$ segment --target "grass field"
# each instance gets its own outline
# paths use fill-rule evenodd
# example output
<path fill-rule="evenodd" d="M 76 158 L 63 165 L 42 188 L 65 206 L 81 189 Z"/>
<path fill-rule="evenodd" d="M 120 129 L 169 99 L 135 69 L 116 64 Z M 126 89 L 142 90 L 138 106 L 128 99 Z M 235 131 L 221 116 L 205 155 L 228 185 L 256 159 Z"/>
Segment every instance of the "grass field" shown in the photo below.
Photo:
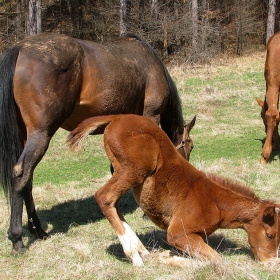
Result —
<path fill-rule="evenodd" d="M 127 261 L 119 242 L 108 222 L 103 216 L 93 197 L 94 192 L 104 184 L 110 176 L 108 160 L 103 149 L 102 136 L 89 137 L 81 154 L 70 152 L 64 143 L 68 132 L 60 130 L 53 139 L 46 155 L 37 168 L 34 177 L 34 196 L 39 216 L 45 229 L 51 236 L 48 240 L 39 241 L 29 234 L 26 225 L 26 217 L 24 213 L 24 242 L 27 246 L 26 254 L 14 257 L 10 256 L 11 244 L 6 235 L 9 224 L 9 211 L 2 193 L 0 197 L 2 207 L 0 211 L 0 279 L 163 279 L 280 279 L 280 262 L 273 262 L 267 266 L 254 261 L 250 252 L 246 233 L 241 230 L 218 230 L 209 240 L 209 244 L 221 254 L 223 261 L 219 263 L 211 262 L 203 262 L 193 259 L 187 259 L 186 265 L 180 268 L 167 265 L 159 261 L 165 250 L 172 250 L 166 242 L 165 233 L 161 231 L 148 220 L 142 219 L 143 212 L 137 206 L 130 192 L 121 200 L 121 208 L 127 220 L 151 253 L 144 261 L 146 266 L 137 268 Z M 273 153 L 272 162 L 264 166 L 259 163 L 262 144 L 265 136 L 264 129 L 260 116 L 260 108 L 256 101 L 256 97 L 263 99 L 265 92 L 265 82 L 263 76 L 263 68 L 265 56 L 265 51 L 241 57 L 217 59 L 207 66 L 192 65 L 168 66 L 169 70 L 177 85 L 182 100 L 185 119 L 190 120 L 197 114 L 197 122 L 191 133 L 195 147 L 191 155 L 190 162 L 199 169 L 235 179 L 247 184 L 262 198 L 272 198 L 280 201 L 280 182 L 278 173 L 280 168 L 279 151 Z"/>

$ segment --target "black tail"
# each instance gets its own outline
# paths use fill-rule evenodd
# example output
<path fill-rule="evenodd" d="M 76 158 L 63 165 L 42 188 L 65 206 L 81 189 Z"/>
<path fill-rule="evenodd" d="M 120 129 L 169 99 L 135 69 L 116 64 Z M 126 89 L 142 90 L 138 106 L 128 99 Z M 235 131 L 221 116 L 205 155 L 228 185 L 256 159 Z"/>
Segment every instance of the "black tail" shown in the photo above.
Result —
<path fill-rule="evenodd" d="M 16 63 L 19 52 L 20 46 L 17 45 L 5 51 L 0 57 L 0 127 L 0 184 L 4 191 L 6 196 L 10 201 L 11 197 L 12 179 L 13 167 L 16 163 L 23 149 L 23 140 L 20 132 L 18 126 L 16 117 L 14 97 L 13 96 L 13 77 Z"/>
<path fill-rule="evenodd" d="M 182 107 L 180 98 L 176 87 L 174 82 L 164 64 L 159 56 L 155 50 L 148 43 L 137 36 L 132 34 L 122 34 L 122 36 L 135 38 L 143 43 L 144 46 L 149 49 L 152 54 L 159 60 L 162 66 L 168 83 L 169 89 L 169 96 L 168 101 L 161 116 L 160 124 L 162 128 L 174 144 L 178 141 L 178 136 L 182 134 L 184 129 L 185 122 L 183 118 Z"/>

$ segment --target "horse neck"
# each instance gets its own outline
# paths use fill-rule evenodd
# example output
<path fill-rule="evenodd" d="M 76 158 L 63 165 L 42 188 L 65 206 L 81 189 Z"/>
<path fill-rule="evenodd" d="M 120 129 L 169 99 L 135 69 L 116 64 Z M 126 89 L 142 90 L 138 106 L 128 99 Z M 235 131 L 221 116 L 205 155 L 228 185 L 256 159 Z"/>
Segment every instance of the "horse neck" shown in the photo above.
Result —
<path fill-rule="evenodd" d="M 239 201 L 241 200 L 232 203 L 239 205 L 237 206 L 239 207 L 234 206 L 233 209 L 225 209 L 223 215 L 222 219 L 221 228 L 231 229 L 238 228 L 246 229 L 246 225 L 255 219 L 257 211 L 253 210 L 257 208 L 257 204 L 253 203 L 248 203 L 248 201 Z"/>
<path fill-rule="evenodd" d="M 259 212 L 258 210 L 261 204 L 260 198 L 250 196 L 234 191 L 229 188 L 218 185 L 213 182 L 211 192 L 215 198 L 215 202 L 217 207 L 220 211 L 220 228 L 232 229 L 235 228 L 241 228 L 245 229 L 247 224 L 256 218 Z"/>

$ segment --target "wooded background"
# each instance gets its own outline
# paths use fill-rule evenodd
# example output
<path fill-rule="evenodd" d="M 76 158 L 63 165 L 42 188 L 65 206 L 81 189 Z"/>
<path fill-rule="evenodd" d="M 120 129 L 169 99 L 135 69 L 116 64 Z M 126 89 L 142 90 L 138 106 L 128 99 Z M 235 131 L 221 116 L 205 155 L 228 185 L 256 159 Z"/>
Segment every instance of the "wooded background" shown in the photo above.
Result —
<path fill-rule="evenodd" d="M 157 50 L 164 60 L 182 60 L 193 62 L 208 62 L 213 56 L 226 53 L 241 55 L 248 50 L 252 50 L 265 46 L 267 40 L 274 32 L 279 30 L 279 3 L 275 0 L 182 0 L 0 0 L 0 35 L 1 43 L 0 48 L 1 52 L 16 42 L 28 36 L 41 32 L 53 32 L 69 34 L 77 38 L 99 41 L 104 41 L 125 32 L 133 33 L 145 39 Z"/>

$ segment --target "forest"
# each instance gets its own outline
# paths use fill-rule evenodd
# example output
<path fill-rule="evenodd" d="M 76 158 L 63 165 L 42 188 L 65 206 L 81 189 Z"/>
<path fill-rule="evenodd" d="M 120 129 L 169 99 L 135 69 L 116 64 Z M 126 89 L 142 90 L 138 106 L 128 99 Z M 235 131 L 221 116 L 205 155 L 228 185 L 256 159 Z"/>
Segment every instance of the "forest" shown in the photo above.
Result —
<path fill-rule="evenodd" d="M 185 61 L 207 63 L 214 56 L 225 54 L 241 55 L 248 51 L 262 48 L 266 45 L 268 26 L 272 19 L 272 27 L 269 27 L 272 33 L 279 30 L 279 3 L 275 0 L 261 1 L 257 0 L 124 0 L 0 0 L 0 26 L 1 52 L 16 42 L 28 36 L 42 32 L 49 32 L 64 33 L 78 38 L 92 40 L 100 42 L 119 35 L 125 32 L 136 34 L 149 42 L 159 53 L 164 60 L 181 60 L 183 56 Z"/>

